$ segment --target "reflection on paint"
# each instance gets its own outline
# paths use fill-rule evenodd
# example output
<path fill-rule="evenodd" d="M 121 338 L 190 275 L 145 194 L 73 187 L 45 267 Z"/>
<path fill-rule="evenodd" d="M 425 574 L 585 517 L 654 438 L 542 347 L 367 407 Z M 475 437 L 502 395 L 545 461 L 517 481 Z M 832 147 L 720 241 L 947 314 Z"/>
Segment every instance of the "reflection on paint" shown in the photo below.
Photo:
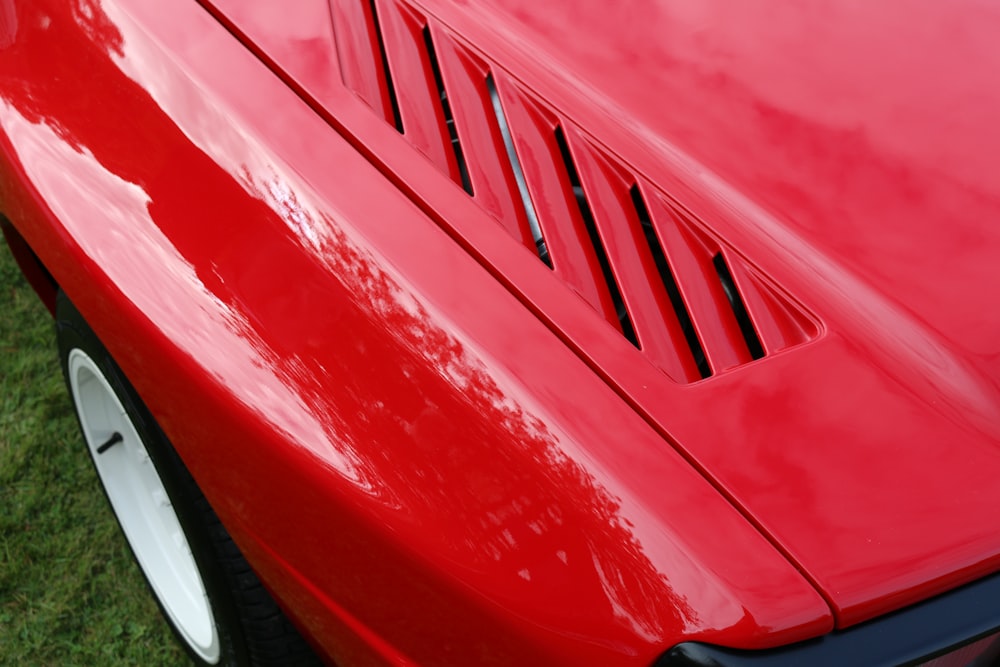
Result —
<path fill-rule="evenodd" d="M 46 68 L 26 91 L 5 90 L 2 123 L 37 187 L 78 208 L 56 211 L 72 236 L 167 339 L 280 434 L 353 487 L 395 514 L 400 526 L 428 513 L 441 516 L 439 540 L 463 568 L 493 570 L 513 605 L 527 586 L 558 610 L 561 590 L 573 586 L 575 601 L 606 613 L 610 624 L 594 635 L 593 643 L 624 654 L 637 650 L 637 641 L 652 641 L 700 622 L 690 604 L 648 556 L 620 502 L 571 451 L 517 382 L 503 373 L 383 261 L 335 211 L 314 206 L 310 193 L 279 169 L 266 151 L 232 128 L 223 110 L 195 94 L 142 38 L 130 36 L 127 18 L 105 14 L 100 3 L 83 1 L 72 13 L 80 31 L 55 19 L 44 38 L 29 35 L 16 49 L 50 49 L 54 43 L 87 54 L 91 80 L 65 84 L 75 68 L 55 57 L 42 58 Z M 129 99 L 130 118 L 123 119 L 105 106 L 108 99 Z M 79 107 L 50 116 L 47 109 L 80 92 Z M 282 261 L 296 262 L 296 284 L 283 283 Z M 739 621 L 744 610 L 723 608 L 721 613 Z M 170 170 L 177 163 L 187 164 L 187 175 Z M 185 120 L 183 132 L 170 117 Z M 147 148 L 137 161 L 135 145 Z"/>

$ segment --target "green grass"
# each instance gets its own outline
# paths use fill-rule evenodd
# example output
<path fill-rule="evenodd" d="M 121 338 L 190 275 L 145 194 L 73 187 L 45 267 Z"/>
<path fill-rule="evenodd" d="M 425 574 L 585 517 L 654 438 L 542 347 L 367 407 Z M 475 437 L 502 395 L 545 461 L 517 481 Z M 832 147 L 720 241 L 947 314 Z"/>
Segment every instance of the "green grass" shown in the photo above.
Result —
<path fill-rule="evenodd" d="M 56 357 L 52 320 L 18 271 L 4 243 L 0 242 L 0 665 L 182 665 L 188 663 L 153 602 L 100 489 L 73 416 Z"/>

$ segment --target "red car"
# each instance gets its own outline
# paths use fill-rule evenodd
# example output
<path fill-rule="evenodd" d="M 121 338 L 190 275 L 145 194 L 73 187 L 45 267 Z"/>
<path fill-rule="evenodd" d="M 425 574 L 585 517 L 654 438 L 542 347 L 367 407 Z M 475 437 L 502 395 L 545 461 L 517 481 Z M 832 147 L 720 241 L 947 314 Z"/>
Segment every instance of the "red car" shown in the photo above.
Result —
<path fill-rule="evenodd" d="M 56 317 L 60 358 L 97 471 L 149 584 L 180 640 L 199 664 L 289 664 L 316 659 L 343 665 L 565 665 L 580 666 L 994 664 L 1000 649 L 1000 242 L 1000 10 L 985 2 L 579 2 L 416 0 L 144 0 L 1 0 L 0 5 L 0 201 L 6 237 L 30 282 Z"/>

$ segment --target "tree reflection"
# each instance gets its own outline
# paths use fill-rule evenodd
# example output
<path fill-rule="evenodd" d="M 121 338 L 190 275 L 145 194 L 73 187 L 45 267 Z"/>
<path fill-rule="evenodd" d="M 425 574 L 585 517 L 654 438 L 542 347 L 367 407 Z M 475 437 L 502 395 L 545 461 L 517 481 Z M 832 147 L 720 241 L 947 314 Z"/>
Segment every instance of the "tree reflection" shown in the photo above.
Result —
<path fill-rule="evenodd" d="M 216 351 L 231 358 L 211 371 L 269 421 L 278 422 L 269 412 L 293 408 L 322 428 L 322 440 L 300 438 L 296 445 L 347 483 L 394 522 L 392 529 L 411 534 L 433 520 L 434 540 L 458 580 L 482 587 L 492 604 L 528 614 L 553 633 L 578 636 L 579 642 L 614 653 L 639 653 L 646 642 L 668 641 L 704 622 L 649 557 L 619 498 L 603 487 L 592 466 L 564 443 L 549 416 L 534 404 L 530 389 L 509 377 L 413 287 L 385 268 L 386 262 L 334 213 L 310 202 L 316 195 L 274 169 L 263 169 L 270 159 L 261 147 L 249 146 L 261 161 L 228 169 L 224 156 L 210 155 L 174 122 L 143 85 L 122 73 L 118 61 L 129 58 L 129 43 L 97 0 L 77 0 L 68 14 L 35 1 L 17 4 L 19 33 L 14 44 L 0 54 L 0 95 L 27 120 L 51 127 L 65 143 L 147 194 L 149 214 L 172 253 L 193 272 L 192 280 L 211 295 L 228 330 L 245 344 Z M 248 490 L 240 504 L 296 516 L 296 527 L 266 526 L 275 539 L 292 533 L 302 543 L 302 525 L 321 531 L 334 508 L 254 505 L 255 480 L 242 480 Z M 330 559 L 360 558 L 359 554 L 293 553 L 294 565 L 317 581 L 335 581 Z M 237 363 L 258 364 L 268 379 L 252 391 L 231 375 Z M 379 573 L 401 587 L 414 587 L 397 573 Z M 356 610 L 373 606 L 367 595 L 350 601 Z M 282 279 L 289 265 L 294 266 L 294 284 Z M 237 443 L 219 443 L 229 453 Z M 292 422 L 286 435 L 298 435 Z"/>

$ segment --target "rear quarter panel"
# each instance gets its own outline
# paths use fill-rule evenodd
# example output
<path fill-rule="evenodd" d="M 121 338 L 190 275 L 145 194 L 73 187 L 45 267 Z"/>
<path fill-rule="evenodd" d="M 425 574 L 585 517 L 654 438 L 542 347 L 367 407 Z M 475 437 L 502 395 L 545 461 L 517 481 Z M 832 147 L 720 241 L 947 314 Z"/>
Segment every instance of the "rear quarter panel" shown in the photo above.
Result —
<path fill-rule="evenodd" d="M 19 3 L 0 52 L 3 205 L 22 235 L 97 331 L 158 419 L 252 565 L 324 653 L 348 664 L 524 664 L 643 665 L 676 641 L 696 639 L 743 647 L 769 646 L 822 633 L 833 625 L 827 605 L 777 551 L 547 327 L 200 7 L 182 2 L 165 12 L 148 2 Z"/>

